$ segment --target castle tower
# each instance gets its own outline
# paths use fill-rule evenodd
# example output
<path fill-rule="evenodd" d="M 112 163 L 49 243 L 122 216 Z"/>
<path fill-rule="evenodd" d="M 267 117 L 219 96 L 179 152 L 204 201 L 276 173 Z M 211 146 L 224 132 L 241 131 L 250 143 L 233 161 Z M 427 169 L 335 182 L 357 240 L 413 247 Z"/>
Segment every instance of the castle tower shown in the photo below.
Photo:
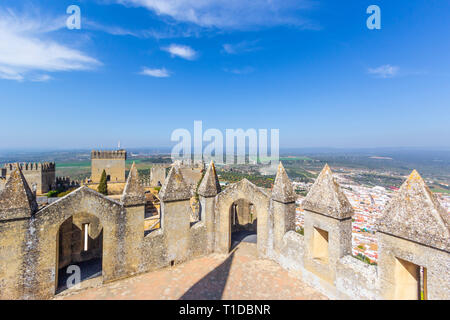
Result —
<path fill-rule="evenodd" d="M 167 257 L 168 261 L 175 263 L 186 261 L 189 255 L 190 221 L 190 215 L 191 209 L 190 205 L 191 191 L 190 187 L 186 182 L 181 171 L 180 167 L 177 165 L 172 167 L 159 193 L 161 204 L 161 227 L 164 234 L 165 242 L 167 249 Z"/>
<path fill-rule="evenodd" d="M 309 192 L 303 203 L 303 207 L 305 211 L 304 220 L 305 253 L 304 264 L 305 268 L 317 275 L 328 283 L 333 285 L 336 275 L 336 267 L 338 260 L 346 255 L 351 254 L 352 236 L 352 221 L 353 209 L 347 198 L 334 178 L 331 170 L 329 166 L 325 165 Z"/>
<path fill-rule="evenodd" d="M 23 269 L 27 267 L 25 261 L 26 261 L 27 247 L 29 239 L 28 234 L 30 223 L 30 219 L 37 210 L 37 206 L 35 198 L 26 181 L 18 164 L 17 163 L 11 173 L 4 189 L 0 194 L 0 289 L 0 299 L 20 299 L 24 291 Z"/>
<path fill-rule="evenodd" d="M 103 170 L 105 170 L 107 175 L 107 182 L 118 182 L 125 183 L 125 168 L 127 156 L 126 150 L 102 151 L 92 150 L 91 155 L 91 181 L 94 183 L 99 183 Z"/>
<path fill-rule="evenodd" d="M 51 190 L 56 183 L 55 166 L 55 162 L 46 162 L 42 163 L 24 163 L 18 164 L 20 168 L 22 173 L 26 180 L 30 188 L 34 191 L 39 195 L 45 194 Z M 14 164 L 6 164 L 2 170 L 2 172 L 7 180 L 15 169 L 16 165 Z"/>
<path fill-rule="evenodd" d="M 207 241 L 208 245 L 207 248 L 208 252 L 212 252 L 214 249 L 214 238 L 215 230 L 214 226 L 215 220 L 215 198 L 217 194 L 221 192 L 221 187 L 217 175 L 214 163 L 212 160 L 202 180 L 198 189 L 201 210 L 200 213 L 200 221 L 203 221 L 206 227 L 207 237 Z"/>
<path fill-rule="evenodd" d="M 273 245 L 275 253 L 278 254 L 281 249 L 284 235 L 288 232 L 295 229 L 295 201 L 297 197 L 294 191 L 293 186 L 281 162 L 280 162 L 278 167 L 271 198 L 272 202 L 273 218 Z"/>
<path fill-rule="evenodd" d="M 388 204 L 383 215 L 377 222 L 377 235 L 379 243 L 379 270 L 381 293 L 385 299 L 450 299 L 450 217 L 415 169 Z"/>

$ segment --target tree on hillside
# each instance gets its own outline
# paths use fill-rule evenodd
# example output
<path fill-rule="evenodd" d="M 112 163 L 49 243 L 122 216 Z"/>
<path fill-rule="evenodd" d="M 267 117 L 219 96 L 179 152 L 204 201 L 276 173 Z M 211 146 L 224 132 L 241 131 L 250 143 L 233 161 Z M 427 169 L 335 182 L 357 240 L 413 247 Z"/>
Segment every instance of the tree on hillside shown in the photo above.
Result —
<path fill-rule="evenodd" d="M 98 192 L 104 195 L 106 195 L 108 194 L 107 185 L 107 177 L 106 172 L 104 169 L 101 176 L 100 182 L 98 186 Z"/>

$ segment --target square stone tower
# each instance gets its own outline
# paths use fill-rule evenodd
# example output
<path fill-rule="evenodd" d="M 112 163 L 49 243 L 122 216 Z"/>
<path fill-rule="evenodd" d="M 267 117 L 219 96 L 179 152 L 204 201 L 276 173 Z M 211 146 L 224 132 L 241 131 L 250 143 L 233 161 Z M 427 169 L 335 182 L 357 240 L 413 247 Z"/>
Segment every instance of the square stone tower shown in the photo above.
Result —
<path fill-rule="evenodd" d="M 127 154 L 126 150 L 102 151 L 93 150 L 91 153 L 91 181 L 94 183 L 99 183 L 104 169 L 106 171 L 107 177 L 108 182 L 118 182 L 125 183 L 125 162 L 127 158 Z"/>
<path fill-rule="evenodd" d="M 55 162 L 44 162 L 42 163 L 21 163 L 19 164 L 21 171 L 25 178 L 28 184 L 32 191 L 35 191 L 39 195 L 45 194 L 51 190 L 55 185 L 56 180 L 55 167 Z M 1 169 L 0 174 L 2 176 L 7 180 L 15 169 L 16 165 L 12 163 L 6 165 Z"/>

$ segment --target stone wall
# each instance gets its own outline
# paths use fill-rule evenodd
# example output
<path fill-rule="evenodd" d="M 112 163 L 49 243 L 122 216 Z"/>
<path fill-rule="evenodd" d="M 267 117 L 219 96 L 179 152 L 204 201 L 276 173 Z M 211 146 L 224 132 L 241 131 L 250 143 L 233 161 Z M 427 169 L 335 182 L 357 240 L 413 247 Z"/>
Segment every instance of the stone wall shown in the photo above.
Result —
<path fill-rule="evenodd" d="M 166 167 L 163 165 L 155 164 L 157 165 L 153 165 L 150 169 L 150 186 L 155 187 L 162 186 L 162 184 L 164 184 L 166 176 Z"/>
<path fill-rule="evenodd" d="M 203 172 L 201 168 L 192 167 L 186 166 L 188 167 L 182 167 L 181 170 L 183 176 L 186 182 L 190 187 L 194 193 L 198 183 L 202 177 Z"/>
<path fill-rule="evenodd" d="M 427 291 L 428 299 L 450 299 L 450 256 L 449 252 L 435 248 L 424 246 L 419 243 L 417 243 L 379 232 L 378 237 L 380 242 L 379 253 L 379 262 L 378 266 L 379 272 L 379 285 L 381 293 L 385 299 L 397 299 L 401 293 L 398 287 L 402 285 L 401 280 L 396 278 L 397 259 L 401 259 L 422 267 L 426 268 L 427 278 Z"/>
<path fill-rule="evenodd" d="M 0 191 L 2 191 L 5 187 L 7 181 L 6 177 L 0 176 Z"/>
<path fill-rule="evenodd" d="M 25 261 L 24 260 L 27 249 L 26 246 L 26 240 L 27 230 L 29 227 L 29 219 L 19 219 L 21 220 L 0 221 L 0 299 L 24 299 L 23 277 Z"/>
<path fill-rule="evenodd" d="M 0 295 L 0 299 L 46 299 L 54 296 L 59 267 L 101 254 L 103 259 L 102 274 L 103 283 L 174 265 L 214 252 L 226 254 L 230 253 L 231 207 L 238 199 L 253 204 L 257 217 L 257 250 L 260 257 L 273 259 L 331 298 L 340 299 L 399 299 L 411 297 L 411 280 L 406 285 L 398 261 L 405 261 L 412 266 L 419 266 L 426 269 L 426 299 L 450 299 L 450 254 L 447 246 L 449 230 L 448 219 L 428 193 L 423 199 L 418 196 L 428 191 L 416 176 L 407 181 L 395 201 L 400 201 L 387 209 L 379 229 L 380 257 L 378 266 L 369 265 L 351 256 L 351 208 L 327 166 L 320 175 L 307 197 L 304 235 L 294 232 L 295 194 L 284 169 L 280 164 L 272 193 L 268 194 L 245 179 L 221 191 L 214 166 L 211 162 L 199 186 L 200 220 L 191 223 L 189 201 L 191 194 L 190 186 L 179 167 L 173 166 L 160 191 L 161 209 L 161 228 L 144 233 L 145 199 L 144 190 L 139 182 L 136 168 L 133 164 L 120 201 L 114 201 L 86 187 L 82 187 L 39 211 L 26 181 L 18 167 L 0 195 Z M 436 238 L 436 243 L 428 238 L 416 241 L 407 237 L 419 231 L 405 226 L 397 229 L 406 231 L 393 234 L 387 232 L 391 217 L 397 214 L 407 215 L 410 226 L 424 228 L 422 231 Z M 94 241 L 102 234 L 102 243 L 93 243 L 91 257 L 84 257 L 78 250 L 82 243 L 73 242 L 69 235 L 73 235 L 80 240 L 80 235 L 73 231 L 82 228 L 83 223 L 91 223 L 89 236 Z M 412 190 L 417 193 L 405 203 L 402 194 Z M 414 202 L 414 213 L 406 207 Z M 414 222 L 415 217 L 428 223 Z M 426 201 L 421 207 L 419 201 Z M 436 220 L 436 226 L 429 225 Z"/>
<path fill-rule="evenodd" d="M 289 230 L 283 238 L 281 251 L 272 255 L 282 266 L 299 273 L 303 280 L 331 298 L 342 299 L 450 299 L 450 252 L 448 243 L 450 238 L 450 222 L 448 214 L 441 207 L 418 173 L 414 171 L 388 205 L 383 216 L 378 223 L 379 261 L 377 266 L 367 264 L 351 256 L 351 223 L 352 209 L 327 165 L 317 179 L 304 201 L 305 217 L 304 237 Z M 323 240 L 316 240 L 324 235 Z"/>

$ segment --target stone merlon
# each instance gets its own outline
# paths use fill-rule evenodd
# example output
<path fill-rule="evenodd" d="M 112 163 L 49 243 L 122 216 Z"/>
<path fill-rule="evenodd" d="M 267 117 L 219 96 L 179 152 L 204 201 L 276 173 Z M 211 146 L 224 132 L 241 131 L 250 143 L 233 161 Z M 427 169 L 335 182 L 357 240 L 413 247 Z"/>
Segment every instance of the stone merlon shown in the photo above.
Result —
<path fill-rule="evenodd" d="M 0 194 L 0 220 L 7 220 L 25 218 L 31 217 L 37 210 L 37 205 L 36 200 L 26 181 L 18 164 L 17 163 L 15 169 L 11 174 L 6 184 L 4 189 Z"/>
<path fill-rule="evenodd" d="M 326 164 L 308 193 L 306 198 L 303 203 L 303 208 L 307 210 L 328 216 L 338 219 L 343 219 L 351 217 L 354 211 L 349 201 L 334 178 L 330 167 Z"/>
<path fill-rule="evenodd" d="M 179 165 L 174 165 L 170 170 L 168 175 L 159 193 L 159 197 L 161 201 L 176 201 L 187 200 L 191 198 L 191 189 L 185 180 L 183 176 Z"/>
<path fill-rule="evenodd" d="M 201 196 L 206 197 L 214 197 L 219 193 L 221 192 L 221 188 L 213 161 L 212 160 L 202 180 L 198 190 L 198 194 Z"/>
<path fill-rule="evenodd" d="M 435 196 L 427 186 L 424 181 L 415 169 L 387 205 L 383 215 L 379 219 L 376 224 L 378 231 L 450 252 L 450 219 L 448 214 L 438 201 Z"/>
<path fill-rule="evenodd" d="M 294 191 L 293 186 L 281 162 L 280 161 L 278 168 L 277 173 L 272 191 L 272 199 L 278 202 L 285 203 L 290 203 L 295 201 L 297 197 Z"/>
<path fill-rule="evenodd" d="M 96 150 L 92 150 L 91 153 L 91 159 L 121 159 L 126 160 L 127 158 L 127 154 L 126 150 L 118 150 L 108 151 Z"/>
<path fill-rule="evenodd" d="M 126 206 L 141 205 L 145 203 L 145 192 L 139 180 L 138 172 L 136 168 L 134 161 L 130 170 L 126 185 L 124 189 L 123 194 L 121 198 L 122 203 Z"/>

